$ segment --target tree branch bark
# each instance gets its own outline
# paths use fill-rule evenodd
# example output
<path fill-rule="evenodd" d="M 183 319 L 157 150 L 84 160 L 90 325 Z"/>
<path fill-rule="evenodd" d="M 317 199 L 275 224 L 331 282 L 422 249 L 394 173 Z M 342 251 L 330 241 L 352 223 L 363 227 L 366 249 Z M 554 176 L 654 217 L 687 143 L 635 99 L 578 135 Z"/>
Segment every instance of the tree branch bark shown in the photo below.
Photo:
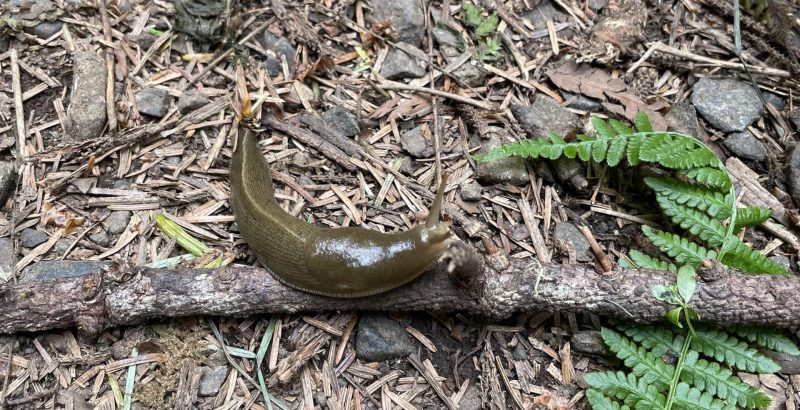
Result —
<path fill-rule="evenodd" d="M 495 272 L 479 263 L 476 270 L 475 257 L 467 252 L 460 262 L 443 263 L 410 284 L 380 295 L 354 299 L 338 299 L 313 295 L 285 287 L 264 270 L 250 267 L 227 267 L 219 269 L 153 269 L 117 266 L 109 271 L 100 271 L 76 278 L 0 285 L 0 334 L 77 326 L 83 331 L 95 333 L 109 327 L 139 323 L 154 318 L 202 315 L 237 316 L 283 312 L 334 310 L 436 311 L 464 311 L 487 316 L 506 317 L 517 311 L 542 310 L 561 310 L 589 312 L 635 322 L 661 321 L 669 307 L 654 298 L 650 290 L 654 285 L 675 283 L 675 275 L 668 272 L 647 270 L 622 270 L 603 275 L 585 267 L 553 264 L 540 267 L 535 261 L 514 261 L 504 273 Z M 754 324 L 787 327 L 800 326 L 800 276 L 755 276 L 721 270 L 712 275 L 699 275 L 697 291 L 691 303 L 704 321 L 722 324 Z"/>

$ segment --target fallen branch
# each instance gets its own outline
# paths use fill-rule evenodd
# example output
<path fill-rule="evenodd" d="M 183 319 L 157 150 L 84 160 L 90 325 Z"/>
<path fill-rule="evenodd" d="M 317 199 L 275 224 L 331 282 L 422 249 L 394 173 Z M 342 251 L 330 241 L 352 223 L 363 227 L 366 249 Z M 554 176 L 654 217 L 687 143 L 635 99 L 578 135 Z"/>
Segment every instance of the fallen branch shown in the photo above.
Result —
<path fill-rule="evenodd" d="M 529 260 L 512 262 L 509 269 L 501 274 L 488 269 L 474 269 L 474 254 L 468 254 L 459 261 L 439 264 L 436 269 L 408 285 L 380 295 L 354 299 L 339 299 L 317 296 L 287 288 L 262 269 L 249 267 L 228 267 L 214 270 L 202 269 L 158 269 L 118 267 L 109 271 L 93 272 L 83 277 L 0 285 L 0 334 L 77 326 L 83 331 L 95 333 L 109 327 L 139 323 L 149 319 L 198 315 L 239 316 L 277 312 L 340 310 L 418 311 L 464 311 L 487 316 L 506 317 L 517 311 L 546 310 L 562 310 L 593 313 L 635 322 L 660 321 L 668 308 L 653 297 L 650 290 L 653 285 L 674 283 L 675 277 L 669 272 L 646 270 L 622 270 L 603 275 L 585 267 L 553 264 L 537 269 L 538 263 Z M 754 324 L 787 327 L 800 326 L 800 299 L 795 297 L 800 286 L 800 276 L 756 276 L 724 271 L 704 276 L 701 271 L 696 296 L 691 302 L 704 321 L 722 324 Z M 450 278 L 466 278 L 471 282 L 465 286 Z"/>

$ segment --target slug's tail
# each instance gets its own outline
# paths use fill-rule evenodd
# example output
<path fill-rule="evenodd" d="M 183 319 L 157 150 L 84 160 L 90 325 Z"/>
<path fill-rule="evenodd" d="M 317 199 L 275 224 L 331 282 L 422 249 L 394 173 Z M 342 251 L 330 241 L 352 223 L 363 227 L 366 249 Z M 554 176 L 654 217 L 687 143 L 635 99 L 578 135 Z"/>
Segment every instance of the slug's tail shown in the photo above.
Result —
<path fill-rule="evenodd" d="M 442 175 L 440 185 L 436 195 L 430 209 L 429 214 L 426 220 L 425 225 L 427 228 L 431 228 L 440 223 L 440 219 L 441 207 L 444 193 L 450 173 L 446 173 Z"/>

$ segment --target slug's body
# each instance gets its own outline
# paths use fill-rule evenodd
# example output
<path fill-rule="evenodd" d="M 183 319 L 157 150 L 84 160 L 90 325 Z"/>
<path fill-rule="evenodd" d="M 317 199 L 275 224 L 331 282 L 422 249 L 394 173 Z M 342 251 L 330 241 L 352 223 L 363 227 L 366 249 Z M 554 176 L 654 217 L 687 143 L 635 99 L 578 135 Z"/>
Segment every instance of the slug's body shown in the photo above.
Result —
<path fill-rule="evenodd" d="M 282 283 L 307 292 L 334 297 L 358 297 L 372 295 L 398 287 L 416 278 L 436 261 L 445 248 L 449 233 L 448 224 L 438 221 L 445 182 L 440 187 L 425 224 L 404 232 L 387 234 L 356 227 L 330 229 L 317 227 L 292 216 L 281 209 L 273 195 L 273 187 L 268 164 L 258 148 L 255 134 L 250 128 L 241 127 L 238 145 L 233 156 L 231 167 L 231 203 L 240 232 L 259 260 Z"/>

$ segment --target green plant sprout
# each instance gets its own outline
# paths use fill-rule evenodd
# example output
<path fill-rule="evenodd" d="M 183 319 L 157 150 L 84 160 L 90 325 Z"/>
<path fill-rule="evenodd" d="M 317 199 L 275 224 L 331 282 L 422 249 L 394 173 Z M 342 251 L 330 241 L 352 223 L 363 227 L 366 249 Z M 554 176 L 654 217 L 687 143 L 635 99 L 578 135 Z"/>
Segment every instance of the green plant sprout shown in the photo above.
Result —
<path fill-rule="evenodd" d="M 499 25 L 500 19 L 497 13 L 493 13 L 486 18 L 482 16 L 483 10 L 465 0 L 462 3 L 463 18 L 465 22 L 472 30 L 472 32 L 475 37 L 476 49 L 473 55 L 476 59 L 482 62 L 491 61 L 496 61 L 502 57 L 501 52 L 502 48 L 495 38 L 494 33 Z"/>

